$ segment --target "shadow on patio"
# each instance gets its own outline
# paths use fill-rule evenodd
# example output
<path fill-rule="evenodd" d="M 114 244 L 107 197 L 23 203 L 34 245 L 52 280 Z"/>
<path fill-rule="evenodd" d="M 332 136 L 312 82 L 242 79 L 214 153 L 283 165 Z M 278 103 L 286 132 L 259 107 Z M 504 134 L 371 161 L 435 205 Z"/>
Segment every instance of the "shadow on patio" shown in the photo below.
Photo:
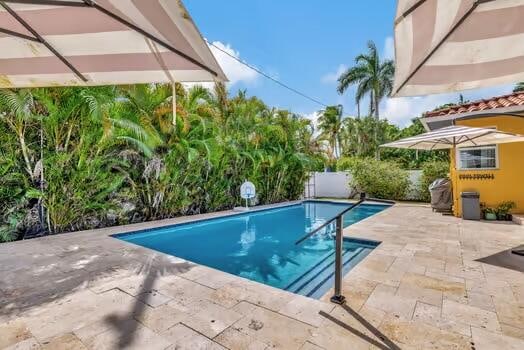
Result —
<path fill-rule="evenodd" d="M 512 250 L 520 247 L 515 247 L 510 249 L 504 250 L 494 254 L 475 260 L 475 261 L 480 262 L 498 267 L 505 268 L 524 273 L 524 256 L 512 253 Z"/>
<path fill-rule="evenodd" d="M 320 311 L 319 314 L 332 322 L 337 325 L 341 327 L 372 345 L 383 350 L 398 350 L 402 349 L 398 346 L 379 330 L 370 323 L 349 306 L 345 304 L 339 306 L 344 310 L 357 321 L 361 324 L 378 339 L 375 339 L 365 334 L 348 324 L 327 313 L 323 311 Z"/>
<path fill-rule="evenodd" d="M 3 276 L 0 282 L 0 318 L 7 320 L 14 317 L 18 318 L 35 309 L 56 302 L 83 290 L 87 290 L 110 281 L 122 279 L 134 276 L 144 276 L 143 288 L 144 292 L 151 289 L 156 279 L 161 276 L 178 275 L 186 272 L 197 266 L 191 263 L 180 261 L 173 261 L 162 255 L 147 253 L 140 249 L 143 259 L 135 259 L 133 255 L 136 248 L 125 247 L 118 251 L 113 251 L 109 254 L 91 254 L 93 247 L 81 247 L 73 251 L 63 250 L 59 252 L 42 250 L 47 246 L 38 244 L 39 254 L 28 250 L 16 258 L 19 262 L 14 270 L 0 270 Z M 3 256 L 0 260 L 0 264 L 10 267 L 15 266 L 9 256 Z M 43 243 L 35 240 L 31 243 Z"/>
<path fill-rule="evenodd" d="M 192 266 L 185 262 L 186 266 L 166 267 L 159 269 L 150 265 L 144 265 L 143 270 L 138 273 L 145 276 L 143 282 L 134 302 L 133 308 L 128 313 L 123 315 L 116 313 L 111 314 L 105 317 L 105 322 L 111 326 L 119 335 L 118 344 L 118 348 L 126 348 L 132 345 L 137 335 L 137 331 L 139 326 L 139 322 L 127 322 L 130 320 L 139 320 L 144 313 L 147 306 L 158 291 L 154 287 L 157 279 L 164 276 L 174 275 L 188 271 Z"/>

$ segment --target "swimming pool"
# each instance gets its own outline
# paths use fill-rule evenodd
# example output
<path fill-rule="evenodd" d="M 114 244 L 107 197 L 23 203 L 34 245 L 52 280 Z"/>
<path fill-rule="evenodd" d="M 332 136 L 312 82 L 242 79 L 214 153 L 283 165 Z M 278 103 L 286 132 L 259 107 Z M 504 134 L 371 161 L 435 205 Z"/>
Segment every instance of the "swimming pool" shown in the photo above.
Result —
<path fill-rule="evenodd" d="M 299 294 L 319 298 L 333 286 L 334 272 L 334 224 L 323 229 L 299 245 L 294 245 L 297 240 L 339 213 L 351 204 L 345 203 L 318 201 L 305 201 L 298 204 L 244 213 L 140 231 L 114 235 L 119 239 L 227 272 L 239 276 Z M 372 241 L 344 238 L 344 273 L 346 273 L 379 244 Z M 363 204 L 344 215 L 344 223 L 345 227 L 384 210 L 388 205 Z"/>

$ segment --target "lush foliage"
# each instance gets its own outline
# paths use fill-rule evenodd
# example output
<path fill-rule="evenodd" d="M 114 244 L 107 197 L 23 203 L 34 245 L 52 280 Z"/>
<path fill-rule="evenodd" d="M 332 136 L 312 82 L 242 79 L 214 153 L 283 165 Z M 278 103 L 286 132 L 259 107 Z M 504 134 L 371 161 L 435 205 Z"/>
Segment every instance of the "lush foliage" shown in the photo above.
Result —
<path fill-rule="evenodd" d="M 449 173 L 450 167 L 449 162 L 445 161 L 429 161 L 424 163 L 422 167 L 422 176 L 420 182 L 419 194 L 421 198 L 420 199 L 427 202 L 431 201 L 430 193 L 428 188 L 432 182 L 439 178 L 447 178 Z"/>
<path fill-rule="evenodd" d="M 371 197 L 386 199 L 399 200 L 404 198 L 410 184 L 407 171 L 401 168 L 397 163 L 390 161 L 381 161 L 370 158 L 366 159 L 360 158 L 343 158 L 339 160 L 338 167 L 341 170 L 349 170 L 351 173 L 350 187 L 357 192 L 364 192 Z"/>
<path fill-rule="evenodd" d="M 318 127 L 321 132 L 321 139 L 327 141 L 329 145 L 327 149 L 328 159 L 332 161 L 340 156 L 341 135 L 341 131 L 343 127 L 342 122 L 342 106 L 329 106 L 322 110 L 320 116 L 318 120 Z"/>
<path fill-rule="evenodd" d="M 188 90 L 177 84 L 177 118 L 173 121 L 171 85 L 137 85 L 127 87 L 65 88 L 1 91 L 0 98 L 0 240 L 6 241 L 45 231 L 52 233 L 164 218 L 225 209 L 239 204 L 238 193 L 240 184 L 247 179 L 255 183 L 260 204 L 296 199 L 302 194 L 304 182 L 310 170 L 321 167 L 323 162 L 310 122 L 287 111 L 270 108 L 257 98 L 249 98 L 242 92 L 230 98 L 223 85 L 217 85 L 214 92 L 197 86 Z"/>
<path fill-rule="evenodd" d="M 506 201 L 499 204 L 496 209 L 497 213 L 497 214 L 499 217 L 503 217 L 510 213 L 510 211 L 516 208 L 516 203 L 512 201 Z"/>
<path fill-rule="evenodd" d="M 389 160 L 394 161 L 399 164 L 405 169 L 420 169 L 425 162 L 432 161 L 448 161 L 449 157 L 449 151 L 421 151 L 405 149 L 383 148 L 378 148 L 381 144 L 407 137 L 414 136 L 426 132 L 419 119 L 414 119 L 409 127 L 399 128 L 398 126 L 391 124 L 385 119 L 378 120 L 373 117 L 356 118 L 350 117 L 345 117 L 341 121 L 337 131 L 336 141 L 338 146 L 341 157 L 358 157 L 363 158 L 374 157 L 378 151 L 381 160 Z M 321 141 L 325 134 L 325 139 L 332 140 L 327 137 L 329 130 L 335 130 L 335 128 L 323 128 L 321 123 Z M 329 141 L 327 150 L 328 158 L 331 159 L 333 141 Z"/>

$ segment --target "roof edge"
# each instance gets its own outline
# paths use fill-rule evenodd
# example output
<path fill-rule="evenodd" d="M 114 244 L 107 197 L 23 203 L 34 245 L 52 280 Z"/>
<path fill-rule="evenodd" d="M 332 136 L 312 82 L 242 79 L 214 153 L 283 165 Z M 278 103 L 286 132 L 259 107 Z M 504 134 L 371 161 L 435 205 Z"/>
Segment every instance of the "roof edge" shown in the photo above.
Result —
<path fill-rule="evenodd" d="M 481 117 L 490 115 L 497 114 L 503 115 L 507 113 L 524 113 L 524 105 L 519 105 L 515 106 L 505 107 L 499 108 L 487 109 L 479 111 L 466 112 L 460 113 L 450 114 L 434 116 L 425 116 L 425 113 L 421 120 L 424 123 L 428 123 L 441 121 L 462 119 L 466 117 L 472 117 L 473 120 L 475 116 L 476 117 Z"/>
<path fill-rule="evenodd" d="M 460 115 L 470 113 L 479 113 L 485 111 L 489 111 L 493 112 L 505 109 L 511 107 L 521 107 L 524 111 L 524 91 L 517 91 L 512 93 L 493 97 L 485 99 L 481 99 L 470 102 L 455 105 L 424 113 L 422 118 L 435 118 L 443 116 Z"/>

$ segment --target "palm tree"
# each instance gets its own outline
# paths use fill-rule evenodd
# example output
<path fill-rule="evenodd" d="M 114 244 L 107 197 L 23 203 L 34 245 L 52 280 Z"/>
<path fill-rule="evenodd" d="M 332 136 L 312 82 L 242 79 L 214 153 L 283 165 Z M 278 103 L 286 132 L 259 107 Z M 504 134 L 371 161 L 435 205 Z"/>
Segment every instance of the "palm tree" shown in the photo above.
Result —
<path fill-rule="evenodd" d="M 393 87 L 394 65 L 393 60 L 388 60 L 382 61 L 379 56 L 377 48 L 373 41 L 368 41 L 368 53 L 358 55 L 355 59 L 356 66 L 350 68 L 339 77 L 338 93 L 342 94 L 351 85 L 357 84 L 357 89 L 355 99 L 358 106 L 363 97 L 368 93 L 370 97 L 370 115 L 374 115 L 378 122 L 379 116 L 379 104 L 384 97 L 390 95 Z M 378 130 L 375 130 L 375 142 L 378 142 Z M 378 148 L 375 157 L 379 158 Z"/>
<path fill-rule="evenodd" d="M 339 148 L 340 144 L 340 134 L 342 127 L 342 105 L 336 106 L 329 106 L 324 110 L 319 118 L 319 128 L 321 131 L 321 136 L 326 138 L 330 145 L 331 151 L 333 158 L 337 158 L 340 156 L 340 152 Z"/>
<path fill-rule="evenodd" d="M 25 165 L 25 169 L 30 178 L 32 179 L 34 174 L 34 164 L 31 150 L 26 139 L 27 130 L 31 129 L 32 125 L 36 120 L 34 112 L 34 98 L 30 90 L 23 89 L 21 90 L 0 90 L 0 117 L 17 137 Z"/>
<path fill-rule="evenodd" d="M 172 101 L 172 86 L 163 84 L 105 87 L 49 88 L 30 90 L 0 90 L 0 241 L 16 239 L 41 227 L 36 224 L 36 198 L 45 209 L 48 231 L 54 233 L 146 220 L 226 209 L 238 204 L 238 189 L 246 178 L 257 184 L 259 203 L 279 202 L 299 198 L 310 171 L 321 167 L 324 160 L 310 122 L 286 111 L 269 107 L 261 100 L 242 91 L 230 97 L 225 85 L 217 84 L 214 93 L 200 87 L 188 89 L 176 83 L 177 122 L 173 124 Z M 38 184 L 45 184 L 34 175 L 43 173 L 43 163 L 46 167 L 46 184 L 38 190 Z"/>
<path fill-rule="evenodd" d="M 382 61 L 379 56 L 377 48 L 373 41 L 368 41 L 368 53 L 358 55 L 355 59 L 356 66 L 350 68 L 340 76 L 338 80 L 339 84 L 337 89 L 340 94 L 344 93 L 349 86 L 357 83 L 357 89 L 355 99 L 358 106 L 365 95 L 369 94 L 370 98 L 370 114 L 375 116 L 378 120 L 379 116 L 379 106 L 380 102 L 383 98 L 391 93 L 393 85 L 394 65 L 392 60 L 386 60 Z"/>

